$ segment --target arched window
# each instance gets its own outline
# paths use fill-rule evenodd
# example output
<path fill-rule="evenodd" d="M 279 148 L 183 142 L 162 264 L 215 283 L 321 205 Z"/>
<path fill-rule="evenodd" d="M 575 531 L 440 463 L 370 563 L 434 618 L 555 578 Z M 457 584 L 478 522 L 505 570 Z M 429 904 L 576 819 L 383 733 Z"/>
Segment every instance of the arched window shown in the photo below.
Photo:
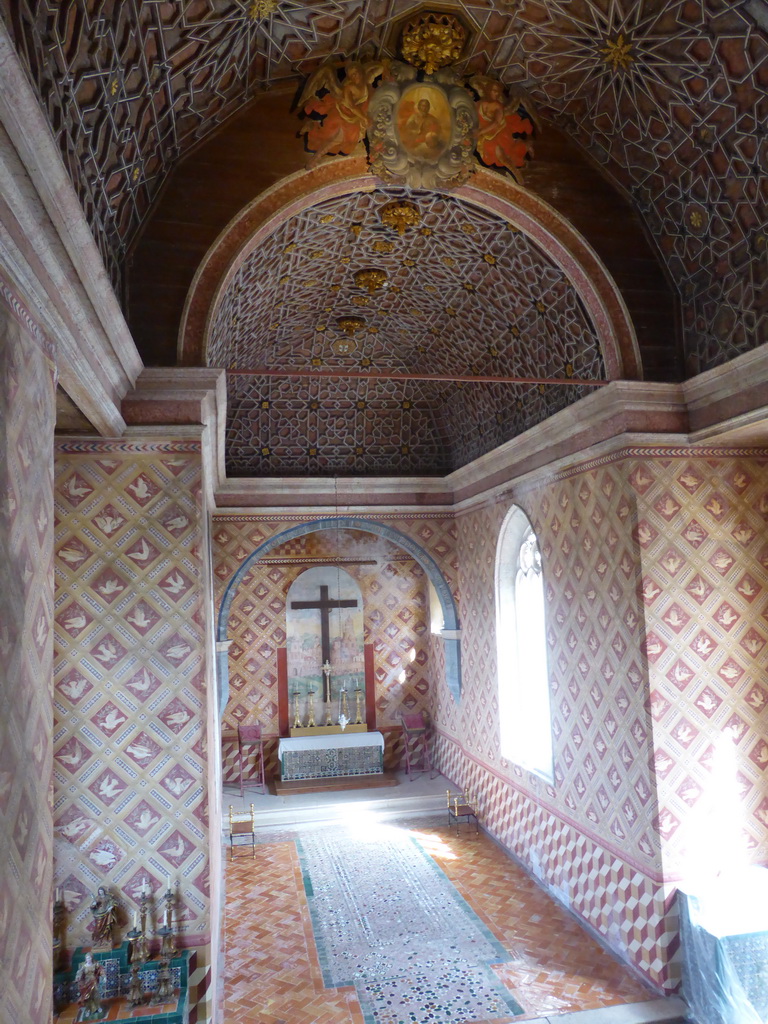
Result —
<path fill-rule="evenodd" d="M 499 537 L 496 562 L 496 611 L 500 748 L 503 757 L 553 782 L 553 758 L 542 564 L 537 537 L 528 518 L 521 508 L 513 506 L 505 518 Z"/>

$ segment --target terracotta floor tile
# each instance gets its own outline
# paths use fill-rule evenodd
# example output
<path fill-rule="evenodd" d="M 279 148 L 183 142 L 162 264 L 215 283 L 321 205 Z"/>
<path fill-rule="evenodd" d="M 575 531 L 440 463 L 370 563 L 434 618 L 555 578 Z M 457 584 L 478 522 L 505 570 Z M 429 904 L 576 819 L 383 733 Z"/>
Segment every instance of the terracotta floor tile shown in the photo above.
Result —
<path fill-rule="evenodd" d="M 483 835 L 457 835 L 438 825 L 421 825 L 413 834 L 513 958 L 493 969 L 499 979 L 526 1011 L 518 1017 L 495 1018 L 493 1024 L 524 1020 L 544 1015 L 650 1000 L 657 997 L 587 935 L 581 927 L 492 842 Z M 364 1024 L 363 1012 L 352 988 L 325 989 L 317 956 L 295 843 L 280 836 L 281 841 L 261 843 L 256 858 L 227 860 L 226 875 L 227 892 L 224 935 L 226 972 L 224 987 L 224 1024 Z"/>

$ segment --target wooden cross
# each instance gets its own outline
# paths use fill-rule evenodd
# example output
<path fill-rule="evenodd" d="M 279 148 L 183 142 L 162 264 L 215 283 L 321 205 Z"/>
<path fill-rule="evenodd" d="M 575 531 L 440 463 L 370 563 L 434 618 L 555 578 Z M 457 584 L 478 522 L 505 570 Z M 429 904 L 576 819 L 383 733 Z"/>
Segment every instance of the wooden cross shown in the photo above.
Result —
<path fill-rule="evenodd" d="M 328 599 L 328 585 L 320 585 L 320 601 L 291 601 L 291 608 L 296 610 L 307 609 L 319 609 L 321 618 L 321 665 L 330 664 L 330 610 L 338 608 L 357 608 L 357 599 L 339 600 Z M 330 685 L 330 673 L 324 673 L 324 702 L 326 703 L 331 700 Z"/>

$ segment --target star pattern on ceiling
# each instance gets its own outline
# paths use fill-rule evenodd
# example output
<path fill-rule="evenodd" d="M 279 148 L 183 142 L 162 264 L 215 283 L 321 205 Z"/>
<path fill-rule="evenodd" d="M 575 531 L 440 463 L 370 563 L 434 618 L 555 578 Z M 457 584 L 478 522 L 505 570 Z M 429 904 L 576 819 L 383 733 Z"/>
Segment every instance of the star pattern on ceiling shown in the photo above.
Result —
<path fill-rule="evenodd" d="M 473 382 L 471 376 L 604 380 L 605 372 L 596 332 L 567 276 L 528 237 L 500 217 L 454 197 L 433 193 L 407 193 L 420 214 L 418 224 L 401 234 L 381 224 L 381 209 L 407 194 L 392 188 L 327 200 L 284 221 L 234 272 L 213 314 L 206 355 L 206 364 L 249 373 L 229 375 L 227 446 L 229 475 L 249 475 L 342 472 L 361 474 L 428 474 L 456 469 L 583 396 L 590 388 L 577 385 Z M 385 273 L 388 286 L 371 293 L 356 283 L 356 271 L 374 265 Z M 338 321 L 352 315 L 362 324 L 350 339 Z M 323 378 L 291 375 L 290 371 L 324 372 Z"/>
<path fill-rule="evenodd" d="M 688 371 L 695 374 L 768 340 L 768 260 L 765 168 L 768 164 L 768 14 L 764 0 L 546 0 L 466 0 L 450 5 L 469 27 L 470 43 L 460 67 L 463 73 L 485 72 L 528 88 L 546 115 L 571 133 L 633 198 L 681 294 Z M 316 0 L 308 5 L 289 0 L 265 5 L 262 17 L 247 0 L 201 0 L 195 3 L 126 0 L 118 5 L 21 0 L 5 6 L 5 15 L 36 88 L 114 282 L 119 283 L 126 254 L 174 162 L 254 95 L 255 90 L 311 73 L 324 59 L 392 55 L 399 21 L 422 5 L 387 0 L 370 5 L 359 0 Z"/>
<path fill-rule="evenodd" d="M 755 4 L 717 0 L 605 0 L 601 3 L 564 0 L 526 3 L 518 18 L 525 27 L 510 44 L 502 77 L 522 81 L 557 123 L 571 132 L 630 194 L 660 246 L 670 276 L 681 290 L 688 373 L 702 371 L 768 340 L 768 257 L 766 253 L 767 190 L 764 169 L 768 164 L 768 41 L 753 19 Z"/>

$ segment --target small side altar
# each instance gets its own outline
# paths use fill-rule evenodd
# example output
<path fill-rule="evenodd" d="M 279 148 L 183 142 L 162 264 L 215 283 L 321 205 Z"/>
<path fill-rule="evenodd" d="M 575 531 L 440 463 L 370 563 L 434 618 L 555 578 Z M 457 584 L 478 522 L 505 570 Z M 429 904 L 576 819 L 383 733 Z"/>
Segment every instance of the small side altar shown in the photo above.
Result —
<path fill-rule="evenodd" d="M 86 950 L 82 948 L 75 949 L 69 969 L 54 975 L 54 991 L 61 1009 L 55 1019 L 62 1024 L 74 1024 L 85 1019 L 91 1021 L 103 1021 L 109 1024 L 134 1024 L 137 1018 L 148 1024 L 189 1024 L 189 970 L 190 950 L 183 950 L 169 961 L 171 993 L 165 1002 L 152 1004 L 150 999 L 157 988 L 162 965 L 160 960 L 151 960 L 140 964 L 139 977 L 147 1001 L 139 1007 L 132 1007 L 128 1000 L 131 976 L 130 943 L 125 940 L 120 946 L 109 950 L 94 950 L 91 955 L 100 967 L 99 993 L 103 1011 L 100 1017 L 83 1017 L 81 1009 L 77 1004 L 77 970 L 86 957 Z"/>
<path fill-rule="evenodd" d="M 349 734 L 340 730 L 318 736 L 316 727 L 311 730 L 312 734 L 280 739 L 278 747 L 282 781 L 296 781 L 308 779 L 324 779 L 348 776 L 383 775 L 384 736 L 379 732 L 359 732 Z"/>

